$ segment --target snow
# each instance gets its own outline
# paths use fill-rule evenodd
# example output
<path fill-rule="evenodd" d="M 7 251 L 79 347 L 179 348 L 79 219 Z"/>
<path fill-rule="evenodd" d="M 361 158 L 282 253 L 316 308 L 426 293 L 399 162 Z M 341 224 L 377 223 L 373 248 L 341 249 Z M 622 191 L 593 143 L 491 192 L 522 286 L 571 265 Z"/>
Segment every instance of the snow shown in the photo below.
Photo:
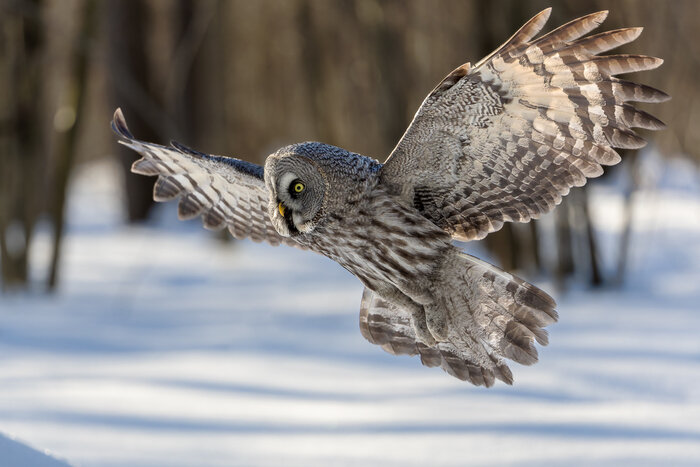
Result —
<path fill-rule="evenodd" d="M 646 162 L 645 189 L 636 194 L 630 274 L 624 288 L 593 291 L 579 288 L 557 297 L 561 321 L 550 329 L 550 346 L 540 350 L 540 363 L 531 367 L 512 366 L 516 381 L 514 387 L 475 388 L 434 369 L 423 368 L 416 358 L 394 357 L 363 340 L 356 323 L 362 285 L 338 265 L 316 254 L 247 242 L 221 243 L 194 222 L 177 223 L 174 205 L 162 205 L 154 223 L 136 228 L 123 225 L 118 177 L 107 162 L 84 167 L 76 178 L 70 196 L 61 290 L 52 298 L 39 294 L 0 296 L 0 434 L 0 466 L 64 465 L 11 439 L 21 440 L 75 466 L 348 465 L 699 465 L 700 461 L 700 180 L 695 169 L 678 161 L 661 164 L 653 158 Z M 619 233 L 622 198 L 610 183 L 593 189 L 592 204 L 603 243 L 614 244 Z M 35 240 L 32 262 L 40 270 L 49 247 L 48 237 L 40 233 Z"/>
<path fill-rule="evenodd" d="M 69 464 L 54 458 L 46 453 L 42 453 L 22 443 L 4 436 L 0 433 L 0 465 L 7 466 L 55 467 L 67 467 Z"/>

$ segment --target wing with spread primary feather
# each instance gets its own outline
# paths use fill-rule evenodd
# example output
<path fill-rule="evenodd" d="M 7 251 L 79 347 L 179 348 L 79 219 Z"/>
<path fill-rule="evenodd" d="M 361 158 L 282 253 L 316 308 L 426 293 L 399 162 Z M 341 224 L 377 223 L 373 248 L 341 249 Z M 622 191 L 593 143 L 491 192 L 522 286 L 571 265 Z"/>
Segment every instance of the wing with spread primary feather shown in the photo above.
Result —
<path fill-rule="evenodd" d="M 127 126 L 121 110 L 117 108 L 111 127 L 119 137 L 121 143 L 143 156 L 132 164 L 132 172 L 143 175 L 158 176 L 154 189 L 153 199 L 160 202 L 178 199 L 178 215 L 180 219 L 190 219 L 201 215 L 205 228 L 216 230 L 227 228 L 234 237 L 240 239 L 249 238 L 257 242 L 265 241 L 273 245 L 285 244 L 300 247 L 294 240 L 278 235 L 267 214 L 268 192 L 265 186 L 263 167 L 234 158 L 210 155 L 193 150 L 177 142 L 172 142 L 170 147 L 140 141 L 134 138 Z"/>
<path fill-rule="evenodd" d="M 613 148 L 641 148 L 646 142 L 633 131 L 633 127 L 656 130 L 664 128 L 664 123 L 627 102 L 661 102 L 670 98 L 667 94 L 647 86 L 619 79 L 615 75 L 652 69 L 661 65 L 662 59 L 638 55 L 597 55 L 637 39 L 642 28 L 619 29 L 583 38 L 607 17 L 606 11 L 591 14 L 572 21 L 537 39 L 533 39 L 547 21 L 551 8 L 535 16 L 499 48 L 474 66 L 463 65 L 446 77 L 423 102 L 410 125 L 381 170 L 381 180 L 435 223 L 462 241 L 482 238 L 509 221 L 526 222 L 552 210 L 573 187 L 585 184 L 587 179 L 603 174 L 602 165 L 614 165 L 621 159 Z"/>

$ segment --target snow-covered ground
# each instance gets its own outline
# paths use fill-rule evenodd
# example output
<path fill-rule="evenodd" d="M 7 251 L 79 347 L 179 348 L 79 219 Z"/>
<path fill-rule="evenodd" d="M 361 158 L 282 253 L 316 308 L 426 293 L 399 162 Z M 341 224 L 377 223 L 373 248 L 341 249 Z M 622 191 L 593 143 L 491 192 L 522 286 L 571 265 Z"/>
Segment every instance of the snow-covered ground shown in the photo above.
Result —
<path fill-rule="evenodd" d="M 513 366 L 516 382 L 513 387 L 475 388 L 434 369 L 423 368 L 417 359 L 393 357 L 363 340 L 357 325 L 361 284 L 336 264 L 316 254 L 243 242 L 222 244 L 194 223 L 176 223 L 173 206 L 164 206 L 151 227 L 122 226 L 118 184 L 108 163 L 83 168 L 71 193 L 61 292 L 55 296 L 0 296 L 0 432 L 77 466 L 332 465 L 700 465 L 700 185 L 696 169 L 679 163 L 651 166 L 651 189 L 636 196 L 630 275 L 625 288 L 600 291 L 575 290 L 558 297 L 561 321 L 550 329 L 551 341 L 535 367 Z M 603 239 L 614 239 L 619 225 L 621 197 L 604 186 L 594 190 L 594 207 Z M 0 436 L 0 466 L 36 466 L 35 454 Z M 48 247 L 46 236 L 37 236 L 33 262 L 41 268 Z"/>

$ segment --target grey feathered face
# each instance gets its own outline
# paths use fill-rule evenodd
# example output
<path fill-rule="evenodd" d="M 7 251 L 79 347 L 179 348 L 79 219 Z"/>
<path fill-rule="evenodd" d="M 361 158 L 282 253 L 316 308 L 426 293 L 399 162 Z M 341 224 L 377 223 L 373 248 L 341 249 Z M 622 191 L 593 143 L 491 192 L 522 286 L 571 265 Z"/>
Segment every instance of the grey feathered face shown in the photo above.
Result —
<path fill-rule="evenodd" d="M 269 191 L 268 214 L 275 228 L 280 235 L 288 237 L 313 231 L 322 216 L 322 209 L 326 186 L 325 180 L 316 162 L 304 156 L 282 149 L 267 158 L 264 171 L 265 183 Z"/>

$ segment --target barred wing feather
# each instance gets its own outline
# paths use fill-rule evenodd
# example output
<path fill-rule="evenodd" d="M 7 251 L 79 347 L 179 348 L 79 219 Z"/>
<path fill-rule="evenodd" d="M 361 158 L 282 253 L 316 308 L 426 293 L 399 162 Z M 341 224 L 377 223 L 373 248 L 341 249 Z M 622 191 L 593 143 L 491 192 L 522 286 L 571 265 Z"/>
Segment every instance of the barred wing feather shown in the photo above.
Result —
<path fill-rule="evenodd" d="M 120 142 L 143 156 L 132 164 L 132 172 L 144 175 L 158 176 L 154 189 L 153 199 L 160 202 L 178 199 L 178 215 L 180 219 L 190 219 L 201 215 L 205 228 L 216 230 L 227 228 L 234 237 L 240 239 L 249 238 L 257 242 L 265 241 L 273 245 L 286 244 L 300 247 L 294 240 L 278 235 L 267 214 L 268 194 L 264 181 L 263 167 L 234 158 L 210 155 L 193 150 L 177 142 L 172 142 L 170 147 L 140 141 L 134 138 L 127 126 L 121 110 L 117 108 L 111 126 L 120 138 Z"/>
<path fill-rule="evenodd" d="M 583 38 L 608 16 L 605 11 L 588 15 L 570 22 L 533 41 L 548 19 L 551 8 L 535 16 L 498 49 L 471 68 L 468 63 L 456 69 L 441 82 L 424 101 L 404 135 L 382 168 L 382 180 L 434 222 L 460 240 L 480 239 L 509 221 L 526 222 L 552 210 L 573 187 L 585 184 L 587 179 L 602 174 L 602 165 L 616 164 L 621 159 L 613 148 L 640 148 L 646 143 L 633 131 L 633 127 L 656 130 L 665 127 L 662 122 L 645 112 L 636 109 L 627 102 L 660 102 L 670 98 L 665 93 L 650 87 L 618 79 L 614 75 L 652 69 L 661 65 L 662 59 L 638 55 L 597 55 L 634 40 L 640 35 L 641 28 L 620 29 Z"/>

